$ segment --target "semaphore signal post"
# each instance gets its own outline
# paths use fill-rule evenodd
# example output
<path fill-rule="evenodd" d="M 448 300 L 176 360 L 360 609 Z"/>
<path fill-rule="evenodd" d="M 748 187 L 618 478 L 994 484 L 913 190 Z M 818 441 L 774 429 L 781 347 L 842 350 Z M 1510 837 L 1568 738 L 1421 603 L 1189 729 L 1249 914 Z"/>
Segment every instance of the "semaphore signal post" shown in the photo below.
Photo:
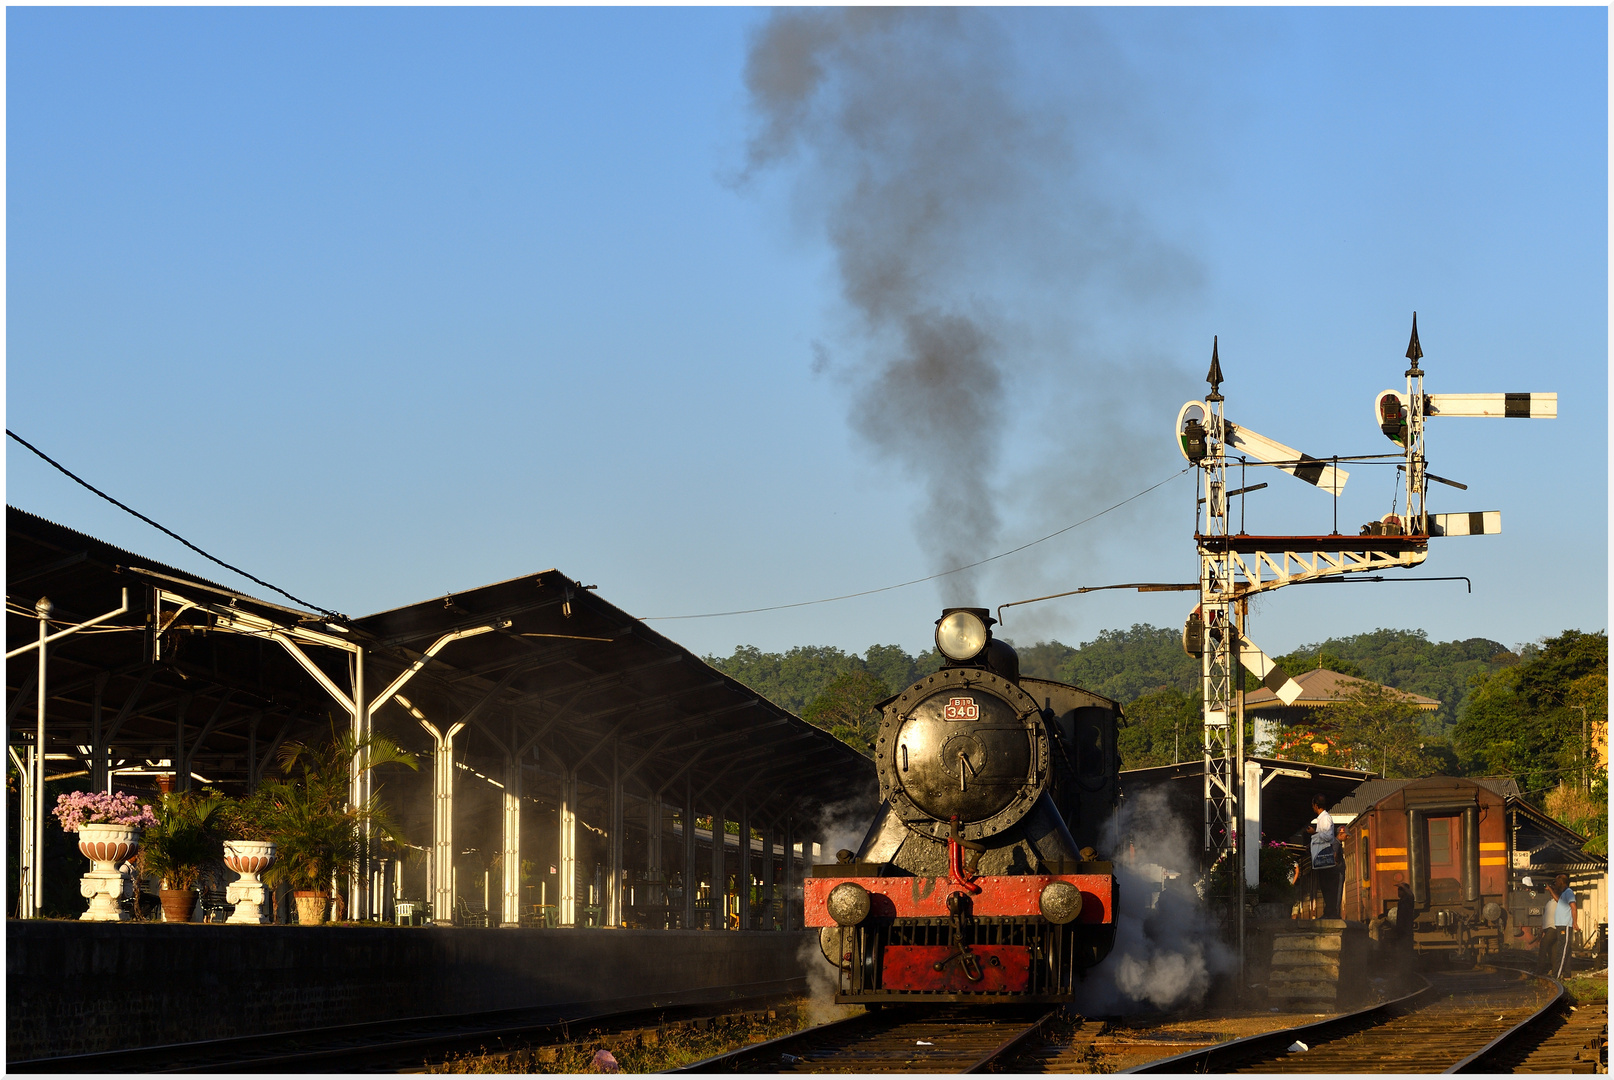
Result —
<path fill-rule="evenodd" d="M 1382 433 L 1399 447 L 1398 453 L 1315 458 L 1227 419 L 1216 339 L 1207 378 L 1211 390 L 1202 401 L 1187 401 L 1178 413 L 1175 434 L 1181 453 L 1198 471 L 1195 541 L 1199 559 L 1199 603 L 1186 619 L 1184 649 L 1201 660 L 1204 746 L 1204 870 L 1225 859 L 1238 865 L 1241 815 L 1247 798 L 1258 803 L 1259 789 L 1245 793 L 1242 668 L 1251 671 L 1287 705 L 1300 695 L 1300 687 L 1246 637 L 1247 597 L 1289 585 L 1371 571 L 1412 568 L 1427 559 L 1430 537 L 1493 534 L 1501 531 L 1499 511 L 1430 514 L 1427 485 L 1430 480 L 1465 490 L 1465 485 L 1428 473 L 1425 424 L 1432 417 L 1556 418 L 1555 393 L 1425 394 L 1421 350 L 1414 313 L 1405 391 L 1385 390 L 1374 397 L 1374 412 Z M 1319 535 L 1259 536 L 1232 530 L 1229 502 L 1267 484 L 1228 489 L 1228 463 L 1274 467 L 1338 498 L 1348 478 L 1339 462 L 1396 459 L 1405 477 L 1405 517 L 1393 511 L 1350 536 L 1335 531 Z M 1244 875 L 1234 874 L 1238 937 L 1243 938 L 1243 886 L 1257 882 L 1258 835 L 1245 851 Z"/>

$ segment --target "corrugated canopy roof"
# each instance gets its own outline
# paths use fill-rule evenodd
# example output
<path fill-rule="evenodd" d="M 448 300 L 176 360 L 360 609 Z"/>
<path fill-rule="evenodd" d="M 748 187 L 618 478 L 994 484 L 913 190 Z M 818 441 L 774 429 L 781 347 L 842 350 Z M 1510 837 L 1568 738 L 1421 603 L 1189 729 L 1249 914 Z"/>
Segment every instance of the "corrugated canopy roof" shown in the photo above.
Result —
<path fill-rule="evenodd" d="M 587 759 L 596 776 L 610 777 L 611 755 L 593 752 L 614 736 L 617 768 L 638 790 L 654 791 L 686 777 L 708 805 L 746 798 L 755 821 L 790 813 L 805 822 L 827 804 L 868 798 L 875 787 L 873 764 L 839 741 L 764 699 L 559 571 L 552 569 L 351 620 L 339 636 L 325 617 L 248 596 L 8 506 L 8 650 L 37 637 L 33 601 L 49 594 L 62 621 L 82 621 L 117 607 L 120 588 L 130 587 L 131 610 L 100 632 L 79 632 L 50 648 L 48 736 L 52 753 L 88 744 L 93 713 L 98 705 L 118 757 L 170 757 L 180 741 L 193 770 L 217 782 L 248 779 L 247 747 L 256 745 L 260 769 L 280 740 L 318 738 L 347 716 L 312 676 L 266 636 L 221 631 L 233 612 L 247 612 L 278 627 L 311 630 L 366 647 L 366 697 L 373 697 L 408 667 L 422 665 L 401 696 L 377 706 L 372 726 L 419 750 L 425 737 L 410 707 L 441 727 L 466 719 L 482 737 L 462 740 L 471 766 L 496 776 L 506 748 L 540 747 L 564 763 Z M 336 688 L 350 688 L 349 653 L 308 643 L 302 650 Z M 33 653 L 7 662 L 12 717 L 32 702 Z M 159 646 L 149 626 L 158 587 L 195 605 L 175 614 L 173 603 L 162 605 Z M 497 629 L 453 641 L 427 659 L 426 651 L 445 634 L 492 625 Z M 14 741 L 33 725 L 12 725 Z"/>

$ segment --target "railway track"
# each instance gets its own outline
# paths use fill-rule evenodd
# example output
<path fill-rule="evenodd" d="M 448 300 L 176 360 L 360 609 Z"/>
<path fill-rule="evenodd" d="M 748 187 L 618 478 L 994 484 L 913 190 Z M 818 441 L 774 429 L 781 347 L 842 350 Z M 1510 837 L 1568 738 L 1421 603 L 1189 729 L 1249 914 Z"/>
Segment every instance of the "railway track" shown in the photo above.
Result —
<path fill-rule="evenodd" d="M 987 1010 L 953 1007 L 919 1014 L 893 1009 L 857 1016 L 698 1062 L 677 1071 L 708 1073 L 957 1073 L 983 1072 L 1036 1037 L 1042 1026 L 1058 1014 L 1059 1008 Z"/>
<path fill-rule="evenodd" d="M 454 1055 L 563 1043 L 582 1030 L 622 1031 L 701 1022 L 767 1008 L 786 1000 L 776 994 L 718 1005 L 694 1005 L 586 1015 L 549 1010 L 523 1010 L 469 1017 L 422 1018 L 288 1032 L 7 1063 L 8 1073 L 329 1073 L 421 1071 L 424 1062 L 441 1061 Z"/>
<path fill-rule="evenodd" d="M 1426 988 L 1394 1001 L 1318 1022 L 1233 1041 L 1169 1057 L 1128 1070 L 1134 1072 L 1385 1073 L 1504 1072 L 1505 1054 L 1528 1053 L 1541 1042 L 1542 1026 L 1565 1008 L 1562 983 L 1512 969 L 1484 967 L 1467 972 L 1430 972 Z M 1570 1035 L 1564 1041 L 1585 1040 L 1585 1035 Z M 1297 1042 L 1306 1049 L 1290 1050 Z"/>

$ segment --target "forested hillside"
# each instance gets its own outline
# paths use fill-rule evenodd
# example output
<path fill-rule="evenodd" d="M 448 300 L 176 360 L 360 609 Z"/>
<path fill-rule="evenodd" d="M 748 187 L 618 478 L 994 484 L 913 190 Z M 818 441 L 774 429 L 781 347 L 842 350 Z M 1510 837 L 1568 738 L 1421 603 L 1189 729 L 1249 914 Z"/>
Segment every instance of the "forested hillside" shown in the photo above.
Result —
<path fill-rule="evenodd" d="M 1578 829 L 1606 837 L 1606 775 L 1588 765 L 1593 720 L 1607 718 L 1607 635 L 1572 630 L 1515 652 L 1488 638 L 1431 643 L 1424 631 L 1382 629 L 1305 645 L 1277 659 L 1291 674 L 1319 666 L 1439 700 L 1439 711 L 1422 714 L 1373 689 L 1320 713 L 1294 754 L 1400 777 L 1438 772 L 1514 776 L 1533 801 L 1563 807 L 1552 811 Z M 1118 743 L 1125 769 L 1194 759 L 1202 753 L 1198 662 L 1182 652 L 1179 631 L 1137 623 L 1128 630 L 1108 630 L 1075 647 L 1053 641 L 1017 645 L 1023 674 L 1073 683 L 1122 703 L 1125 716 Z M 879 719 L 876 704 L 942 664 L 935 649 L 915 657 L 897 645 L 875 645 L 861 655 L 826 646 L 801 646 L 780 655 L 743 645 L 727 658 L 705 657 L 708 663 L 870 756 Z M 1313 735 L 1328 749 L 1315 753 L 1307 748 Z"/>

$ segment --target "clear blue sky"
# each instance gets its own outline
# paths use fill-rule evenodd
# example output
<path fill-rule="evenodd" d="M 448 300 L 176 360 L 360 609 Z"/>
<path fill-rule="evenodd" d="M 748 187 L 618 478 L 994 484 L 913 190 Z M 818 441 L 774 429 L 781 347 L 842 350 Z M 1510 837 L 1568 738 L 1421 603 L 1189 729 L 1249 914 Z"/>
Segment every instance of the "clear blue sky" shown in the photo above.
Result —
<path fill-rule="evenodd" d="M 1369 410 L 1375 391 L 1401 385 L 1410 316 L 1417 309 L 1430 392 L 1557 390 L 1556 422 L 1449 420 L 1430 426 L 1431 469 L 1470 486 L 1432 491 L 1433 510 L 1502 510 L 1504 536 L 1440 542 L 1420 574 L 1472 576 L 1472 596 L 1459 584 L 1290 588 L 1257 603 L 1252 636 L 1270 651 L 1385 625 L 1516 642 L 1607 624 L 1607 17 L 1605 9 L 1030 10 L 909 16 L 875 27 L 828 15 L 796 28 L 819 67 L 790 68 L 787 29 L 755 10 L 11 9 L 7 12 L 7 425 L 91 481 L 222 557 L 319 604 L 357 615 L 556 566 L 635 615 L 664 616 L 788 604 L 922 578 L 959 550 L 980 559 L 1065 527 L 1178 471 L 1170 430 L 1179 404 L 1197 396 L 1218 334 L 1230 417 L 1315 455 L 1386 452 Z M 1192 483 L 1186 476 L 1106 517 L 981 569 L 948 594 L 936 583 L 773 614 L 655 624 L 699 653 L 808 644 L 926 646 L 944 595 L 992 605 L 1087 584 L 1194 578 Z M 904 323 L 849 286 L 848 265 L 887 267 L 882 243 L 905 243 L 906 311 L 968 314 L 982 329 L 998 390 L 946 414 L 882 397 L 879 380 Z M 7 441 L 7 502 L 137 551 L 243 587 L 247 585 L 83 491 Z M 1187 595 L 1103 594 L 1012 610 L 1007 635 L 1077 642 L 1133 622 L 1180 626 Z M 1331 527 L 1330 499 L 1286 477 L 1248 500 L 1250 531 L 1299 534 Z M 1391 509 L 1393 472 L 1357 467 L 1339 507 L 1345 532 Z M 745 78 L 751 49 L 772 42 L 753 64 L 795 136 L 774 145 Z M 958 492 L 984 492 L 993 513 L 977 521 Z M 820 94 L 789 82 L 818 69 Z"/>

